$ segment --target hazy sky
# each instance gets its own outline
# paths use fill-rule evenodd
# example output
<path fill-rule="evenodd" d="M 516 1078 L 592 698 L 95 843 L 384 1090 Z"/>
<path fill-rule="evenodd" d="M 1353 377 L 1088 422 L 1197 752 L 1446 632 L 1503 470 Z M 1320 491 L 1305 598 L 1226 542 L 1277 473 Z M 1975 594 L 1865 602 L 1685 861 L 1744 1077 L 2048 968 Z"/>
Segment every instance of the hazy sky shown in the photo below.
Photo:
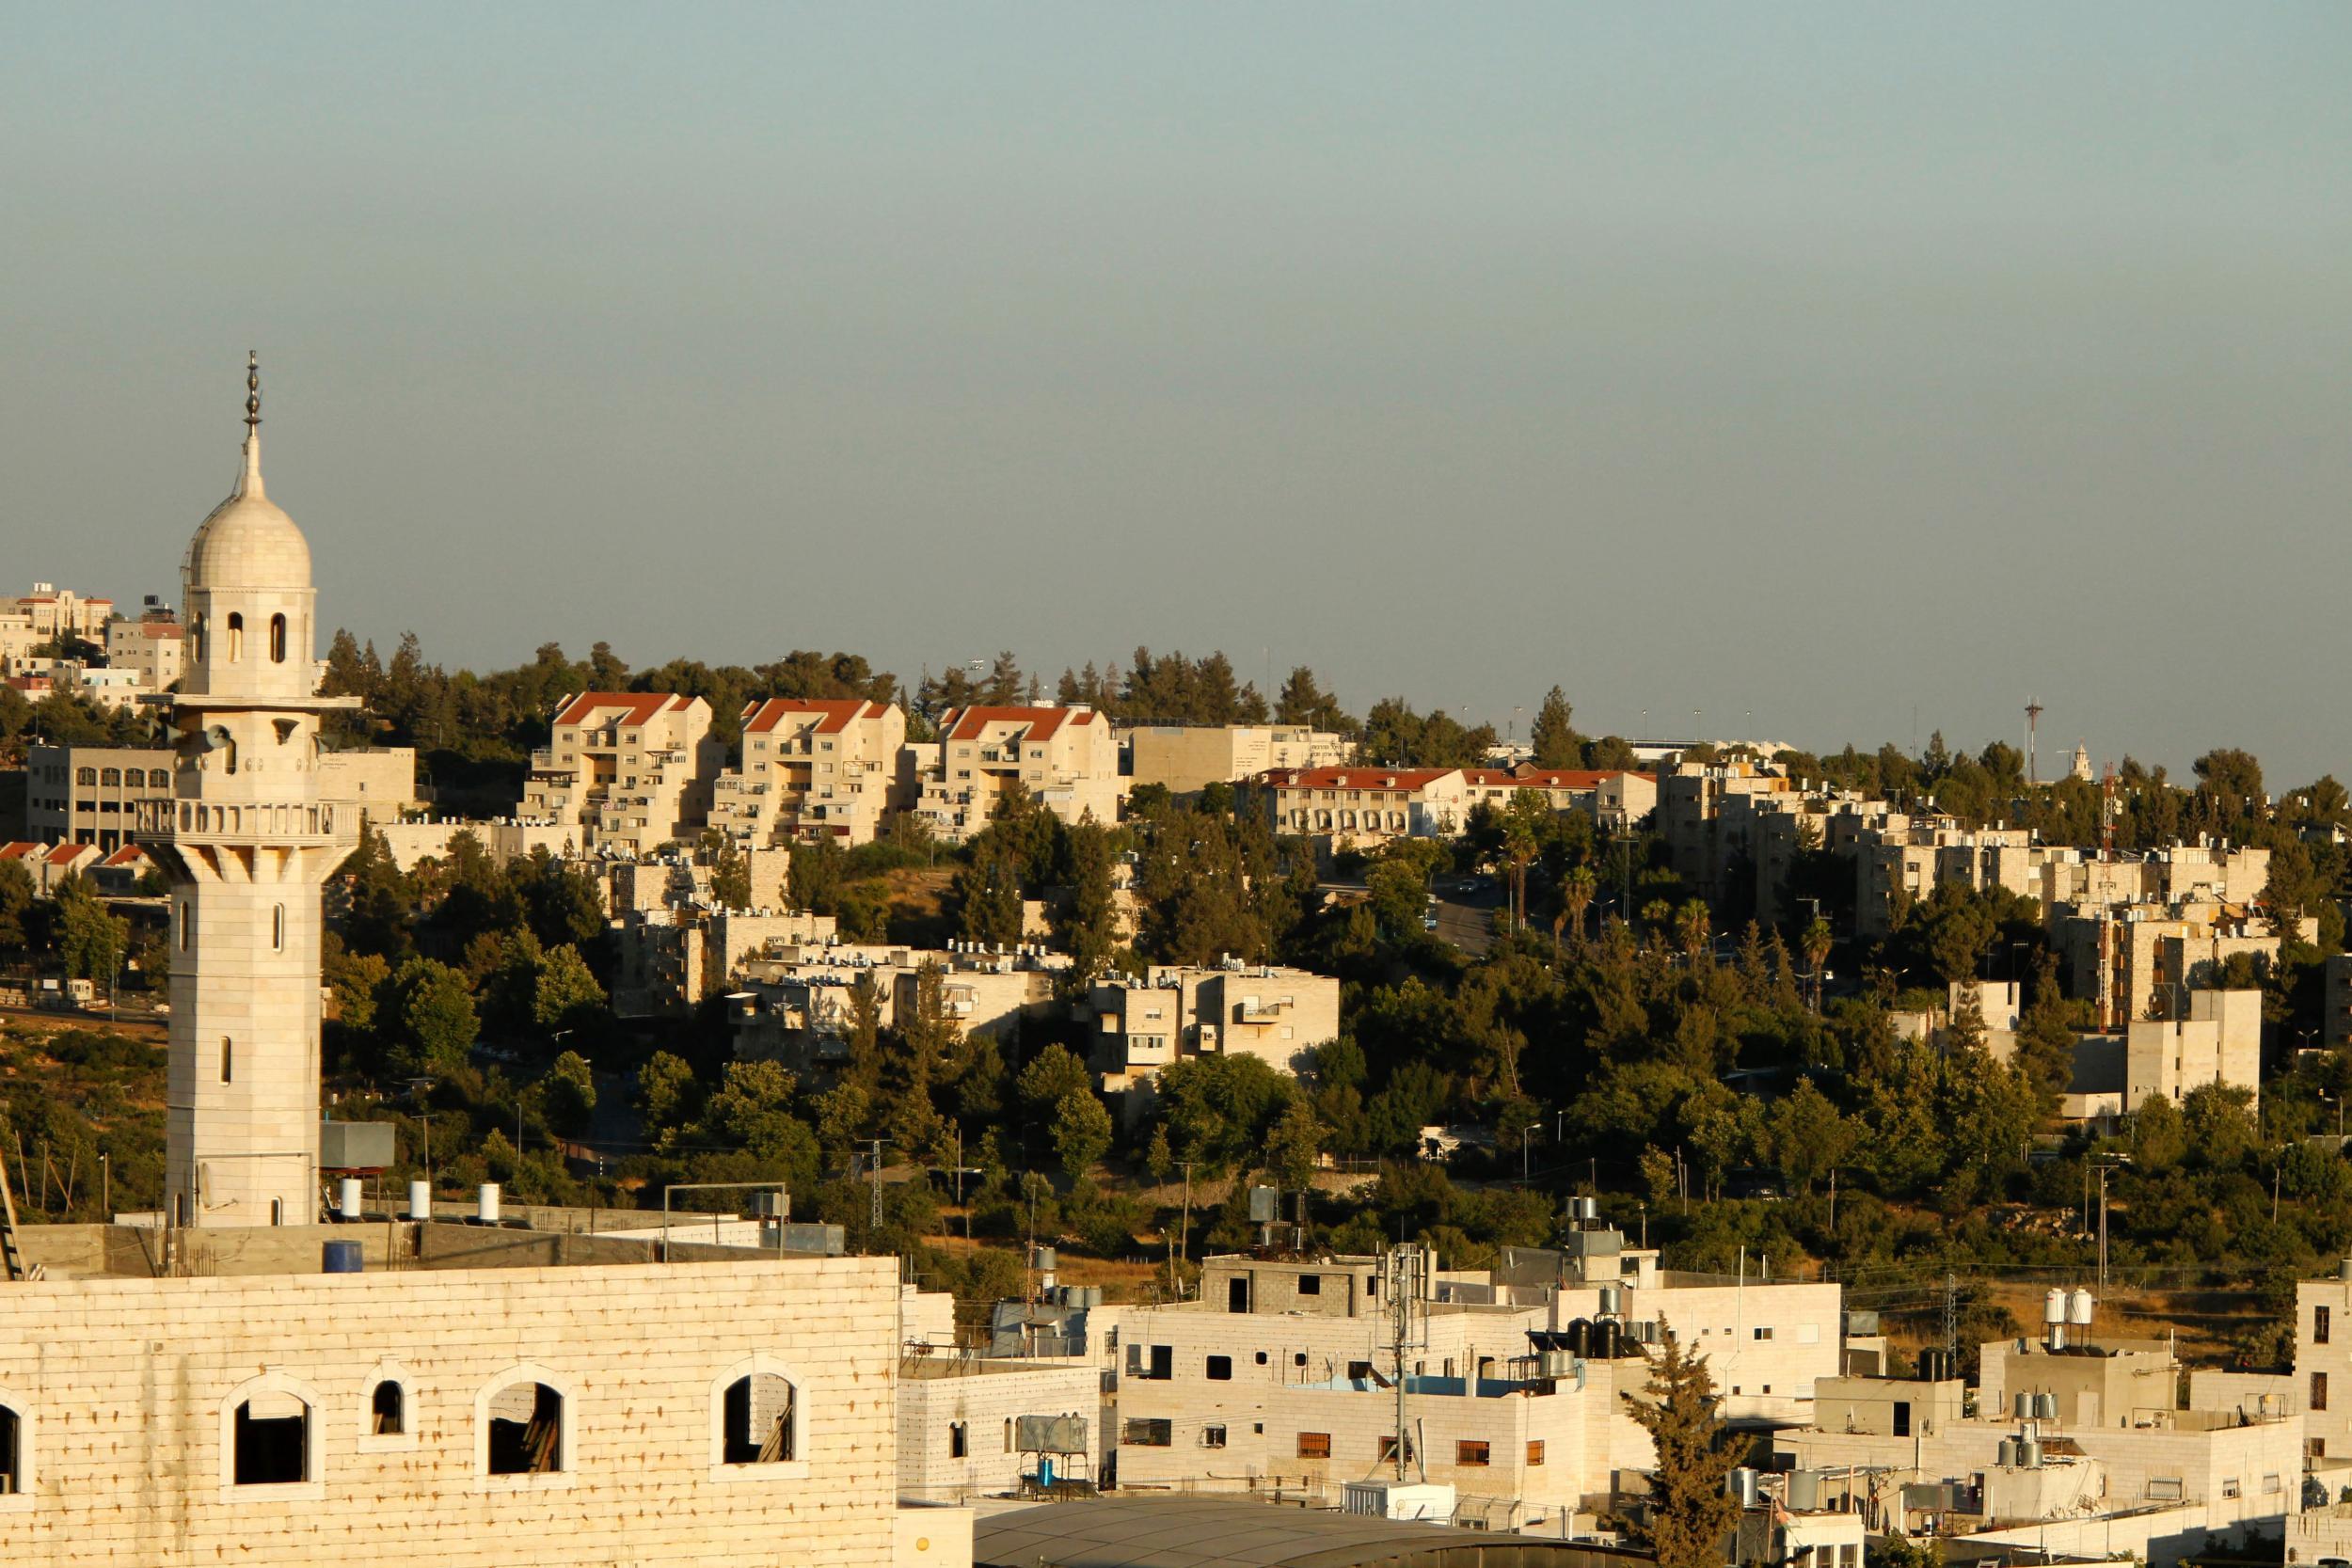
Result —
<path fill-rule="evenodd" d="M 312 539 L 326 622 L 477 666 L 608 637 L 628 660 L 758 661 L 795 647 L 858 650 L 905 677 L 1010 646 L 1033 668 L 1223 645 L 1247 675 L 1311 661 L 1357 710 L 1385 692 L 1507 724 L 1558 680 L 1588 730 L 1755 731 L 1803 744 L 2018 737 L 2028 692 L 2045 702 L 2044 747 L 2170 763 L 2219 743 L 2257 750 L 2279 785 L 2351 768 L 2341 610 L 2352 579 L 2352 6 L 1270 6 L 0 7 L 0 581 L 170 594 L 185 536 L 234 478 L 246 348 L 263 353 L 270 486 Z"/>

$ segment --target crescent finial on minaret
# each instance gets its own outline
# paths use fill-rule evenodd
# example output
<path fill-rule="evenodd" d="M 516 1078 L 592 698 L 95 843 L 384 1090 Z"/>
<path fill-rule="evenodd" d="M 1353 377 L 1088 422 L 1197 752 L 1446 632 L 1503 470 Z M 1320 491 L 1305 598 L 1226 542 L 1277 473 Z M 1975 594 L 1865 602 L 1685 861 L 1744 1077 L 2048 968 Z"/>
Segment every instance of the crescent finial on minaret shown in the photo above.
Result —
<path fill-rule="evenodd" d="M 246 413 L 246 421 L 251 431 L 261 422 L 261 399 L 259 386 L 258 351 L 248 350 L 248 363 Z"/>

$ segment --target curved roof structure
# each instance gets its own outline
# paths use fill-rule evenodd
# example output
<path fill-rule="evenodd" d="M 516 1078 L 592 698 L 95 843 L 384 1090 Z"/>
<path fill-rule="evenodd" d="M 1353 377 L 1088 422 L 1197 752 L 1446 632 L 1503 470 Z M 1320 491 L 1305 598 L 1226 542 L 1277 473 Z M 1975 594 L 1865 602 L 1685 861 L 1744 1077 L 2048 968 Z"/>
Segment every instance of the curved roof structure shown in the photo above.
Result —
<path fill-rule="evenodd" d="M 975 1524 L 975 1568 L 1637 1568 L 1656 1562 L 1648 1554 L 1624 1549 L 1282 1506 L 1247 1499 L 1130 1497 L 1043 1504 L 980 1519 Z"/>

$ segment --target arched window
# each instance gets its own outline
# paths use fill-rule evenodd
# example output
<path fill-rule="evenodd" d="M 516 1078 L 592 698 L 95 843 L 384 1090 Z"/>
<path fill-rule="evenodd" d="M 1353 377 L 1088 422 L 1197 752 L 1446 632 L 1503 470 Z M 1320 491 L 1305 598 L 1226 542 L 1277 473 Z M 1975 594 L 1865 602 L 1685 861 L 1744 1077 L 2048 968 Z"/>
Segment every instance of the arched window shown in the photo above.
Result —
<path fill-rule="evenodd" d="M 273 950 L 281 953 L 285 950 L 286 937 L 286 911 L 285 905 L 279 904 L 273 907 Z"/>
<path fill-rule="evenodd" d="M 368 1393 L 357 1412 L 356 1451 L 379 1452 L 415 1449 L 419 1445 L 414 1380 L 405 1367 L 394 1358 L 378 1361 L 363 1385 Z"/>
<path fill-rule="evenodd" d="M 188 634 L 190 657 L 199 663 L 203 657 L 203 643 L 207 618 L 199 613 L 191 618 Z"/>
<path fill-rule="evenodd" d="M 736 1364 L 715 1379 L 711 1386 L 711 1476 L 721 1481 L 803 1479 L 807 1476 L 804 1383 L 790 1368 L 773 1356 L 759 1354 Z"/>
<path fill-rule="evenodd" d="M 372 1390 L 369 1434 L 379 1436 L 403 1434 L 405 1429 L 405 1400 L 404 1387 L 397 1382 L 388 1378 L 378 1382 Z"/>
<path fill-rule="evenodd" d="M 232 612 L 228 616 L 227 628 L 227 659 L 233 665 L 241 660 L 244 624 L 242 614 L 238 612 Z"/>
<path fill-rule="evenodd" d="M 101 770 L 99 782 L 102 786 L 120 787 L 123 782 L 122 770 L 113 768 L 108 768 Z"/>
<path fill-rule="evenodd" d="M 37 1423 L 32 1402 L 12 1389 L 0 1386 L 0 1513 L 31 1509 L 34 1505 Z"/>
<path fill-rule="evenodd" d="M 27 1490 L 24 1482 L 23 1421 L 17 1411 L 8 1405 L 0 1405 L 0 1497 L 20 1495 Z"/>
<path fill-rule="evenodd" d="M 233 1045 L 230 1037 L 223 1037 L 220 1042 L 220 1083 L 229 1084 L 233 1082 Z"/>
<path fill-rule="evenodd" d="M 179 905 L 179 948 L 183 953 L 192 950 L 194 930 L 192 900 L 183 899 Z"/>
<path fill-rule="evenodd" d="M 793 1439 L 795 1391 L 787 1380 L 770 1372 L 739 1377 L 728 1386 L 723 1396 L 723 1463 L 729 1465 L 768 1464 L 791 1461 L 795 1456 Z"/>
<path fill-rule="evenodd" d="M 271 662 L 283 663 L 286 657 L 287 641 L 287 620 L 282 613 L 272 615 L 269 629 L 269 650 Z"/>
<path fill-rule="evenodd" d="M 526 1367 L 512 1371 L 485 1389 L 477 1400 L 476 1460 L 482 1473 L 490 1477 L 528 1478 L 562 1474 L 568 1464 L 567 1394 L 544 1369 Z"/>
<path fill-rule="evenodd" d="M 98 772 L 95 768 L 84 767 L 76 769 L 76 782 L 78 785 L 95 786 L 98 782 Z"/>
<path fill-rule="evenodd" d="M 312 1389 L 283 1373 L 269 1372 L 242 1384 L 223 1401 L 220 1418 L 221 1490 L 224 1500 L 287 1495 L 287 1488 L 303 1487 L 314 1496 L 322 1481 L 321 1446 L 313 1424 L 319 1402 Z"/>

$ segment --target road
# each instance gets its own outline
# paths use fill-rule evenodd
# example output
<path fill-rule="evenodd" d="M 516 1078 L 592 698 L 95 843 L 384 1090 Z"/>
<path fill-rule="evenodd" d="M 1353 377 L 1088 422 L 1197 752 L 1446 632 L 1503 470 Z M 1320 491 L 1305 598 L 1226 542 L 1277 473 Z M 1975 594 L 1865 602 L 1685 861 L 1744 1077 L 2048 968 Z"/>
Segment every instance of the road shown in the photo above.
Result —
<path fill-rule="evenodd" d="M 1438 920 L 1436 935 L 1474 958 L 1486 956 L 1493 944 L 1493 914 L 1503 903 L 1502 892 L 1489 881 L 1482 881 L 1474 891 L 1440 893 L 1437 909 Z"/>

